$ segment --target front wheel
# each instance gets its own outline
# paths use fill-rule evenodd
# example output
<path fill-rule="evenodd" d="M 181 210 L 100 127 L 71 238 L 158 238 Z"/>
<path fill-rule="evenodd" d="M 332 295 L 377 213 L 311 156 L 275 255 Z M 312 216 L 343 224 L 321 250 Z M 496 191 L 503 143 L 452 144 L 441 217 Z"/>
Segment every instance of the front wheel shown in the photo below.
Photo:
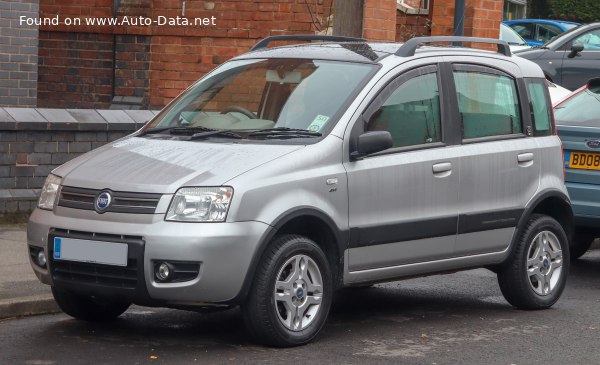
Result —
<path fill-rule="evenodd" d="M 521 234 L 508 264 L 498 274 L 498 279 L 502 293 L 508 302 L 514 306 L 523 309 L 542 309 L 550 307 L 559 299 L 565 287 L 569 268 L 569 249 L 568 240 L 563 228 L 556 220 L 549 216 L 533 214 Z"/>
<path fill-rule="evenodd" d="M 104 321 L 114 319 L 126 311 L 131 303 L 122 302 L 118 302 L 80 295 L 72 292 L 51 287 L 52 293 L 57 304 L 63 312 L 77 319 L 89 321 Z"/>
<path fill-rule="evenodd" d="M 291 235 L 277 236 L 267 249 L 259 263 L 254 281 L 246 302 L 242 307 L 244 321 L 255 339 L 271 346 L 295 346 L 307 343 L 317 335 L 325 323 L 331 304 L 333 292 L 332 278 L 328 260 L 319 246 L 313 241 L 303 236 Z"/>

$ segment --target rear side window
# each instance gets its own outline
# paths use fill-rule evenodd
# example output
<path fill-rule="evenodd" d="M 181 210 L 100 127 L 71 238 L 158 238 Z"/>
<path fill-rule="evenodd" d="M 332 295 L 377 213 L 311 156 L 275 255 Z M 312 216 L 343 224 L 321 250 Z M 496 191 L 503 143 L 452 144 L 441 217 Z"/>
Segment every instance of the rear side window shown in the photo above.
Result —
<path fill-rule="evenodd" d="M 395 88 L 369 120 L 367 131 L 389 131 L 393 141 L 393 147 L 404 147 L 441 141 L 442 136 L 441 132 L 438 84 L 436 71 L 426 74 L 407 79 L 401 77 L 390 86 Z"/>
<path fill-rule="evenodd" d="M 549 104 L 549 99 L 547 87 L 545 80 L 527 80 L 527 87 L 529 98 L 531 117 L 535 136 L 543 136 L 552 134 L 551 111 Z"/>
<path fill-rule="evenodd" d="M 492 71 L 488 73 L 481 67 L 465 67 L 455 66 L 454 77 L 462 126 L 462 135 L 464 139 L 517 134 L 522 132 L 521 119 L 515 82 L 511 77 Z"/>

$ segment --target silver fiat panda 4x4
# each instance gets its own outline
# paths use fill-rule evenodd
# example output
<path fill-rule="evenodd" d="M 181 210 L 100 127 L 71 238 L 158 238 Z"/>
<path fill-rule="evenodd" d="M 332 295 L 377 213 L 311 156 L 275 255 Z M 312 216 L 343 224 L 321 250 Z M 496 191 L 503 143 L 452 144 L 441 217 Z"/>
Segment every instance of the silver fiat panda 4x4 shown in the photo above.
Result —
<path fill-rule="evenodd" d="M 188 88 L 140 131 L 75 159 L 54 170 L 43 187 L 38 208 L 31 214 L 27 237 L 33 270 L 41 281 L 51 286 L 56 302 L 65 313 L 82 320 L 104 320 L 120 316 L 131 304 L 197 310 L 210 307 L 225 308 L 240 305 L 249 331 L 262 343 L 278 346 L 300 345 L 313 339 L 325 325 L 335 289 L 398 280 L 405 277 L 484 267 L 497 272 L 500 289 L 509 303 L 518 308 L 540 309 L 552 306 L 560 297 L 567 279 L 572 212 L 564 184 L 561 145 L 555 131 L 547 87 L 542 70 L 528 60 L 512 56 L 506 42 L 490 39 L 445 37 L 415 38 L 403 44 L 369 43 L 359 39 L 316 36 L 279 36 L 262 40 L 252 51 L 228 61 Z M 498 52 L 459 47 L 419 46 L 447 41 L 492 43 Z M 326 42 L 268 48 L 268 42 L 321 40 Z"/>

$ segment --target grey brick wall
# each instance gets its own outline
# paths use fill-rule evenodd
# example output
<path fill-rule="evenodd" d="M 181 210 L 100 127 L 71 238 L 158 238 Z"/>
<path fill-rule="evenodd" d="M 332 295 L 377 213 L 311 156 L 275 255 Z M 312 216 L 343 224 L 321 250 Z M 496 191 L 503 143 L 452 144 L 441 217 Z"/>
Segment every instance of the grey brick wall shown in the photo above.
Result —
<path fill-rule="evenodd" d="M 156 112 L 137 110 L 122 111 L 118 110 L 18 108 L 0 108 L 0 198 L 3 190 L 26 189 L 40 189 L 52 169 L 86 152 L 129 134 L 138 129 L 154 116 Z M 10 193 L 5 193 L 5 197 L 10 197 Z"/>
<path fill-rule="evenodd" d="M 39 14 L 39 0 L 0 0 L 0 106 L 35 106 L 37 102 L 38 54 L 38 25 L 21 24 L 20 17 L 37 18 Z"/>

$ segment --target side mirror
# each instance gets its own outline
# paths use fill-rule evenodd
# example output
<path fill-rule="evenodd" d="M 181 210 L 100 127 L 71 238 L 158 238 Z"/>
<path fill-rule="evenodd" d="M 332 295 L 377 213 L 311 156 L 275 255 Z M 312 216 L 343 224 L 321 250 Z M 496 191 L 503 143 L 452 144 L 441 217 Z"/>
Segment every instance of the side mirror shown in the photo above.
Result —
<path fill-rule="evenodd" d="M 569 58 L 573 58 L 580 52 L 584 50 L 584 46 L 581 44 L 575 44 L 571 46 L 571 51 L 567 57 Z"/>
<path fill-rule="evenodd" d="M 387 131 L 371 131 L 358 136 L 356 142 L 356 151 L 352 152 L 351 156 L 354 160 L 358 160 L 370 154 L 382 151 L 391 148 L 393 145 L 391 134 Z"/>

